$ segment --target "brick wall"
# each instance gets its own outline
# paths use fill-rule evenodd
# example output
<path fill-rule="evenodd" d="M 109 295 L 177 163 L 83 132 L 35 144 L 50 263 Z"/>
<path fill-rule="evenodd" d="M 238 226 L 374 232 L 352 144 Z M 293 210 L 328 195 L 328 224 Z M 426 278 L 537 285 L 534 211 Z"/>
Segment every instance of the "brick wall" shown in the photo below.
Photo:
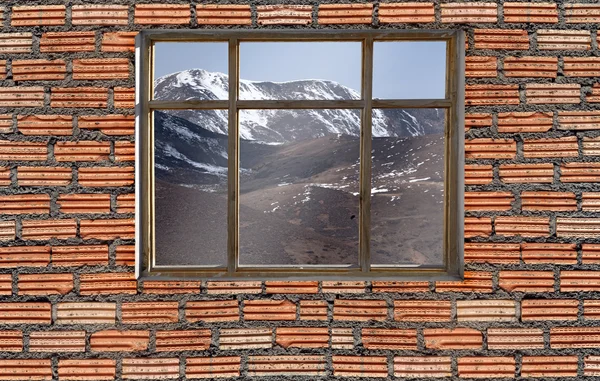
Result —
<path fill-rule="evenodd" d="M 524 377 L 578 377 L 600 375 L 600 221 L 596 213 L 600 211 L 600 55 L 597 26 L 600 21 L 600 6 L 591 2 L 414 2 L 334 5 L 313 2 L 287 7 L 282 15 L 278 5 L 217 5 L 176 1 L 146 3 L 129 0 L 20 1 L 2 0 L 0 43 L 0 352 L 0 380 L 90 380 L 284 376 L 363 377 L 428 377 L 449 376 L 465 378 Z M 133 39 L 138 29 L 163 28 L 465 28 L 468 37 L 466 107 L 466 278 L 464 282 L 136 282 L 133 275 L 133 148 Z"/>

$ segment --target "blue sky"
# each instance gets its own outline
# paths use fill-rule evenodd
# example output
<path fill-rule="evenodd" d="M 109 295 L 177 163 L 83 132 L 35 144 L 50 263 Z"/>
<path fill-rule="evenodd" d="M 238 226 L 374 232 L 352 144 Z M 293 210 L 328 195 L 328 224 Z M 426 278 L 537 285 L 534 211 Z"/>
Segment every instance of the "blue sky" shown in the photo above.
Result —
<path fill-rule="evenodd" d="M 286 81 L 304 79 L 325 79 L 338 82 L 360 92 L 361 47 L 359 42 L 249 42 L 240 44 L 240 78 L 258 81 Z M 446 46 L 444 42 L 375 42 L 374 54 L 373 97 L 387 99 L 444 98 Z M 227 43 L 156 43 L 155 74 L 156 78 L 168 74 L 188 69 L 196 68 L 227 73 Z"/>

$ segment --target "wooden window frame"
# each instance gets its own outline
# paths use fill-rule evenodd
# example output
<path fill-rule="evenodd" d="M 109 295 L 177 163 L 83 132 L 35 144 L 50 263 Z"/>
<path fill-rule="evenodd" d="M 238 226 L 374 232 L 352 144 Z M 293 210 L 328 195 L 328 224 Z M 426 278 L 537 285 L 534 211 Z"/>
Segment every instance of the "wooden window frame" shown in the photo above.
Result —
<path fill-rule="evenodd" d="M 275 279 L 324 280 L 463 280 L 464 190 L 464 82 L 465 36 L 462 30 L 246 30 L 146 30 L 140 32 L 136 39 L 136 277 L 146 279 L 269 280 Z M 354 267 L 343 265 L 273 265 L 269 266 L 239 265 L 239 143 L 238 112 L 245 109 L 361 109 L 360 156 L 359 233 L 358 264 Z M 228 109 L 228 232 L 227 265 L 222 267 L 180 266 L 160 266 L 155 264 L 154 226 L 154 154 L 153 111 L 163 109 Z M 374 265 L 370 264 L 370 224 L 372 108 L 442 108 L 446 110 L 445 145 L 443 266 Z M 239 43 L 248 41 L 275 42 L 287 41 L 328 42 L 343 41 L 362 42 L 362 87 L 360 100 L 238 100 L 239 62 Z M 155 42 L 228 42 L 229 100 L 208 100 L 164 101 L 152 100 L 154 77 L 154 46 Z M 446 92 L 444 99 L 372 99 L 373 44 L 378 41 L 443 41 L 447 43 Z"/>

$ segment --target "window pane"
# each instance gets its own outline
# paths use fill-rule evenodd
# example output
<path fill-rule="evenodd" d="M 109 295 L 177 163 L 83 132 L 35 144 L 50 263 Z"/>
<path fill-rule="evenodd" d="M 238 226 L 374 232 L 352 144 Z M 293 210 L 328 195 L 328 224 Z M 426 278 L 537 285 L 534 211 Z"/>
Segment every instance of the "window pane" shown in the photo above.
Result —
<path fill-rule="evenodd" d="M 178 110 L 176 111 L 154 111 L 155 148 L 155 211 L 156 265 L 190 265 L 203 266 L 226 265 L 227 254 L 227 110 Z M 204 124 L 191 121 L 186 115 L 195 115 L 196 122 L 203 117 L 212 122 L 219 121 L 219 128 L 208 129 Z"/>
<path fill-rule="evenodd" d="M 207 100 L 228 99 L 228 42 L 164 42 L 155 44 L 155 53 L 154 76 L 155 80 L 154 99 L 161 100 Z"/>
<path fill-rule="evenodd" d="M 360 110 L 245 110 L 240 112 L 240 126 L 243 137 L 240 144 L 240 264 L 245 265 L 322 265 L 327 264 L 358 265 L 359 150 Z"/>
<path fill-rule="evenodd" d="M 443 245 L 444 195 L 444 139 L 445 109 L 373 109 L 371 217 L 371 258 L 373 264 L 443 265 L 442 249 Z"/>
<path fill-rule="evenodd" d="M 240 44 L 240 83 L 239 98 L 245 100 L 258 100 L 262 99 L 277 100 L 314 100 L 319 99 L 330 100 L 359 99 L 361 90 L 361 63 L 362 47 L 360 42 L 247 42 Z"/>
<path fill-rule="evenodd" d="M 391 42 L 374 42 L 373 71 L 373 97 L 381 99 L 440 99 L 445 98 L 446 64 L 446 43 L 442 41 L 412 42 L 402 42 L 395 41 Z"/>

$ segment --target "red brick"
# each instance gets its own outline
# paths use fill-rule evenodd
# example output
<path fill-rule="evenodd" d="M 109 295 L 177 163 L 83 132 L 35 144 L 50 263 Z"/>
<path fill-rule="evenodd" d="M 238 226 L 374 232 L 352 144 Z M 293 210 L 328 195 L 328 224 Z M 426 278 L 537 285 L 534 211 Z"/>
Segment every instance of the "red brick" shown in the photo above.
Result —
<path fill-rule="evenodd" d="M 571 136 L 569 137 L 550 139 L 524 139 L 523 150 L 523 154 L 525 158 L 536 158 L 559 157 L 576 157 L 579 155 L 578 150 L 578 140 L 576 136 Z"/>
<path fill-rule="evenodd" d="M 79 245 L 75 246 L 52 246 L 52 263 L 54 267 L 68 267 L 81 266 L 108 265 L 108 245 Z"/>
<path fill-rule="evenodd" d="M 373 6 L 372 4 L 319 4 L 318 11 L 318 23 L 322 25 L 333 24 L 371 24 L 372 20 Z"/>
<path fill-rule="evenodd" d="M 534 132 L 547 132 L 552 128 L 553 122 L 553 116 L 551 112 L 512 112 L 508 113 L 498 113 L 498 132 L 503 133 Z"/>
<path fill-rule="evenodd" d="M 488 328 L 487 333 L 488 333 L 487 337 L 488 349 L 495 350 L 499 350 L 544 349 L 544 339 L 542 329 L 536 328 Z"/>
<path fill-rule="evenodd" d="M 13 295 L 12 294 L 12 274 L 0 274 L 0 295 L 9 296 Z"/>
<path fill-rule="evenodd" d="M 251 9 L 249 5 L 245 4 L 236 5 L 234 4 L 198 4 L 196 7 L 196 14 L 198 25 L 251 25 L 252 23 Z"/>
<path fill-rule="evenodd" d="M 116 320 L 116 303 L 102 302 L 60 302 L 57 306 L 57 311 L 55 324 L 110 324 L 114 325 Z"/>
<path fill-rule="evenodd" d="M 13 246 L 11 247 L 0 247 L 0 268 L 34 267 L 46 267 L 50 262 L 50 246 Z"/>
<path fill-rule="evenodd" d="M 600 344 L 600 327 L 552 327 L 550 330 L 550 345 L 552 349 L 571 348 L 597 348 Z"/>
<path fill-rule="evenodd" d="M 496 139 L 481 138 L 477 139 L 472 139 L 465 141 L 465 158 L 470 159 L 514 159 L 517 153 L 517 143 L 511 139 Z"/>
<path fill-rule="evenodd" d="M 217 281 L 207 281 L 206 285 L 208 294 L 256 294 L 262 292 L 262 282 L 258 281 L 237 281 L 233 282 Z"/>
<path fill-rule="evenodd" d="M 110 187 L 131 186 L 134 182 L 134 167 L 80 167 L 78 176 L 79 184 L 85 187 Z"/>
<path fill-rule="evenodd" d="M 53 380 L 51 359 L 0 359 L 0 380 L 13 381 L 49 381 Z"/>
<path fill-rule="evenodd" d="M 91 295 L 124 294 L 137 294 L 137 282 L 136 282 L 134 273 L 96 273 L 92 274 L 80 274 L 80 295 Z"/>
<path fill-rule="evenodd" d="M 416 322 L 439 321 L 450 321 L 451 317 L 451 301 L 435 300 L 394 300 L 394 320 L 399 321 L 412 321 Z"/>
<path fill-rule="evenodd" d="M 576 245 L 568 243 L 564 244 L 560 243 L 521 243 L 523 261 L 527 264 L 549 263 L 552 264 L 577 264 L 577 254 Z"/>
<path fill-rule="evenodd" d="M 36 59 L 32 60 L 13 60 L 12 65 L 13 81 L 29 81 L 33 80 L 37 81 L 42 80 L 64 80 L 66 73 L 66 65 L 64 60 L 57 60 Z M 51 118 L 55 116 L 47 116 Z"/>
<path fill-rule="evenodd" d="M 591 138 L 585 137 L 584 136 L 582 145 L 583 151 L 583 155 L 586 156 L 600 156 L 600 138 L 596 137 L 597 138 Z"/>
<path fill-rule="evenodd" d="M 490 49 L 513 50 L 525 50 L 529 49 L 529 39 L 526 30 L 510 29 L 474 29 L 474 45 L 475 49 Z"/>
<path fill-rule="evenodd" d="M 149 324 L 170 323 L 174 323 L 178 322 L 178 301 L 170 301 L 168 302 L 142 302 L 122 303 L 122 324 Z"/>
<path fill-rule="evenodd" d="M 439 281 L 435 282 L 435 286 L 436 292 L 465 292 L 488 293 L 492 293 L 492 275 L 490 272 L 480 271 L 466 271 L 464 274 L 464 281 Z"/>
<path fill-rule="evenodd" d="M 465 131 L 469 131 L 471 128 L 475 128 L 492 127 L 492 115 L 489 113 L 467 113 L 465 116 Z"/>
<path fill-rule="evenodd" d="M 6 241 L 15 239 L 16 231 L 15 225 L 15 221 L 0 221 L 0 240 Z"/>
<path fill-rule="evenodd" d="M 427 328 L 423 330 L 423 334 L 426 348 L 431 349 L 445 350 L 452 349 L 482 349 L 483 340 L 482 333 L 478 330 L 470 328 L 457 328 L 453 329 L 441 328 Z"/>
<path fill-rule="evenodd" d="M 318 291 L 318 281 L 265 281 L 266 291 L 267 294 L 316 294 Z"/>
<path fill-rule="evenodd" d="M 129 60 L 126 58 L 115 58 L 97 59 L 77 59 L 73 60 L 73 79 L 78 80 L 106 80 L 129 79 Z"/>
<path fill-rule="evenodd" d="M 373 350 L 381 349 L 394 350 L 417 350 L 417 333 L 416 329 L 388 329 L 366 328 L 362 328 L 361 335 L 363 345 L 366 349 Z"/>
<path fill-rule="evenodd" d="M 95 220 L 80 220 L 80 234 L 82 239 L 113 240 L 118 238 L 125 239 L 134 239 L 135 232 L 134 223 L 134 219 L 99 219 Z"/>
<path fill-rule="evenodd" d="M 460 357 L 458 360 L 458 374 L 460 378 L 514 378 L 516 369 L 514 357 Z"/>
<path fill-rule="evenodd" d="M 11 214 L 48 214 L 50 210 L 50 196 L 46 194 L 19 194 L 17 195 L 0 196 L 0 213 L 8 215 Z"/>
<path fill-rule="evenodd" d="M 10 167 L 4 166 L 0 166 L 0 186 L 9 186 L 11 183 L 11 171 Z"/>
<path fill-rule="evenodd" d="M 0 114 L 0 133 L 9 133 L 13 132 L 13 118 L 11 114 Z"/>
<path fill-rule="evenodd" d="M 559 129 L 564 130 L 596 130 L 600 129 L 600 111 L 559 111 L 558 115 Z"/>
<path fill-rule="evenodd" d="M 594 291 L 600 291 L 600 272 L 576 270 L 570 271 L 562 270 L 560 276 L 560 292 L 571 292 Z"/>
<path fill-rule="evenodd" d="M 9 54 L 32 53 L 33 37 L 31 32 L 20 32 L 18 33 L 0 33 L 0 54 Z"/>
<path fill-rule="evenodd" d="M 551 271 L 499 271 L 499 287 L 509 292 L 554 292 L 554 273 Z"/>
<path fill-rule="evenodd" d="M 591 38 L 590 31 L 582 30 L 563 30 L 541 29 L 537 31 L 537 39 L 538 49 L 543 50 L 591 50 Z"/>
<path fill-rule="evenodd" d="M 273 348 L 272 340 L 273 332 L 272 328 L 258 328 L 256 329 L 221 329 L 219 333 L 219 349 L 224 350 L 256 349 L 261 348 Z M 327 328 L 325 328 L 326 339 L 324 344 L 327 346 L 328 335 L 327 332 Z M 295 328 L 288 328 L 288 330 L 292 330 Z M 303 338 L 308 339 L 308 337 L 303 336 Z M 291 344 L 291 342 L 286 342 L 287 344 Z"/>
<path fill-rule="evenodd" d="M 495 300 L 458 300 L 456 303 L 457 317 L 458 321 L 514 321 L 516 318 L 516 312 L 515 301 L 511 300 Z"/>
<path fill-rule="evenodd" d="M 509 243 L 464 243 L 464 259 L 466 263 L 479 263 L 502 264 L 520 264 L 520 247 L 518 243 L 513 244 Z"/>
<path fill-rule="evenodd" d="M 412 293 L 429 292 L 429 282 L 425 281 L 372 281 L 372 289 L 374 293 L 386 292 L 403 293 Z"/>
<path fill-rule="evenodd" d="M 435 20 L 435 15 L 434 4 L 430 2 L 396 2 L 392 3 L 379 3 L 379 23 L 433 23 Z"/>
<path fill-rule="evenodd" d="M 73 87 L 69 88 L 51 88 L 51 107 L 56 108 L 79 108 L 83 107 L 92 108 L 106 108 L 108 100 L 108 91 L 106 88 L 86 87 Z"/>
<path fill-rule="evenodd" d="M 496 23 L 498 10 L 496 3 L 482 2 L 469 2 L 467 3 L 447 3 L 441 4 L 441 23 Z"/>
<path fill-rule="evenodd" d="M 186 360 L 185 374 L 187 379 L 210 378 L 240 377 L 240 370 L 241 358 L 238 356 L 225 356 L 221 357 L 211 356 L 209 357 L 200 358 L 188 357 Z"/>
<path fill-rule="evenodd" d="M 135 143 L 126 141 L 116 141 L 114 148 L 114 155 L 115 161 L 120 162 L 135 161 Z"/>
<path fill-rule="evenodd" d="M 138 32 L 122 32 L 104 32 L 102 39 L 102 44 L 101 48 L 102 52 L 131 52 L 135 51 L 135 37 Z"/>
<path fill-rule="evenodd" d="M 548 378 L 563 377 L 577 377 L 578 360 L 578 356 L 523 356 L 522 360 L 521 373 L 522 377 Z"/>
<path fill-rule="evenodd" d="M 555 78 L 557 77 L 558 63 L 558 57 L 538 57 L 526 56 L 524 57 L 506 57 L 504 60 L 504 73 L 506 77 L 524 77 Z"/>
<path fill-rule="evenodd" d="M 497 57 L 479 56 L 467 56 L 465 63 L 465 72 L 466 77 L 485 78 L 493 78 L 497 77 Z M 490 126 L 491 124 L 491 117 L 490 119 Z M 452 3 L 447 5 L 453 5 Z"/>
<path fill-rule="evenodd" d="M 525 299 L 521 301 L 521 321 L 550 321 L 554 320 L 559 321 L 572 321 L 577 320 L 579 302 L 577 300 L 561 299 L 533 299 L 529 300 Z"/>
<path fill-rule="evenodd" d="M 300 300 L 300 320 L 328 320 L 328 303 L 323 300 Z"/>
<path fill-rule="evenodd" d="M 64 5 L 42 5 L 38 4 L 33 6 L 15 6 L 12 8 L 11 19 L 11 26 L 21 27 L 26 26 L 32 27 L 33 26 L 57 26 L 64 25 L 66 12 Z"/>
<path fill-rule="evenodd" d="M 59 162 L 93 161 L 104 161 L 109 160 L 110 151 L 111 149 L 110 142 L 84 141 L 69 142 L 59 141 L 54 145 L 54 153 L 55 159 Z"/>
<path fill-rule="evenodd" d="M 296 304 L 288 300 L 245 300 L 243 311 L 245 320 L 266 320 L 270 321 L 275 320 L 296 320 Z"/>
<path fill-rule="evenodd" d="M 48 151 L 46 142 L 37 143 L 33 142 L 0 140 L 0 160 L 11 161 L 46 161 Z"/>
<path fill-rule="evenodd" d="M 66 294 L 72 291 L 74 286 L 73 281 L 73 274 L 19 274 L 18 279 L 18 295 L 41 295 L 62 294 Z"/>
<path fill-rule="evenodd" d="M 72 179 L 72 170 L 68 167 L 33 167 L 19 166 L 17 169 L 17 179 L 19 186 L 65 186 L 70 184 Z"/>
<path fill-rule="evenodd" d="M 466 85 L 465 100 L 466 105 L 471 106 L 494 105 L 519 105 L 519 98 L 518 85 L 482 85 L 476 84 L 474 85 Z"/>
<path fill-rule="evenodd" d="M 335 299 L 333 311 L 334 320 L 357 321 L 361 321 L 378 320 L 382 321 L 387 319 L 387 304 L 385 300 L 355 300 Z"/>
<path fill-rule="evenodd" d="M 21 235 L 24 240 L 48 240 L 52 238 L 61 239 L 75 238 L 77 233 L 77 224 L 75 219 L 50 219 L 48 220 L 26 220 L 22 221 L 22 233 Z"/>
<path fill-rule="evenodd" d="M 29 352 L 48 352 L 52 353 L 61 352 L 85 352 L 85 331 L 50 331 L 46 332 L 31 332 L 29 335 Z"/>
<path fill-rule="evenodd" d="M 580 103 L 581 89 L 581 85 L 577 84 L 526 84 L 526 92 L 527 104 L 576 104 Z"/>
<path fill-rule="evenodd" d="M 600 320 L 600 300 L 584 300 L 583 307 L 584 305 L 584 319 L 587 320 Z"/>
<path fill-rule="evenodd" d="M 23 349 L 23 334 L 21 331 L 11 330 L 4 330 L 0 332 L 0 350 L 4 352 L 21 352 Z"/>
<path fill-rule="evenodd" d="M 329 345 L 329 329 L 326 327 L 307 328 L 303 327 L 278 327 L 276 330 L 276 343 L 286 349 L 290 347 L 307 348 L 327 348 Z"/>
<path fill-rule="evenodd" d="M 276 5 L 260 5 L 256 7 L 257 11 L 258 23 L 260 25 L 309 25 L 312 21 L 312 6 L 308 5 L 292 5 L 278 4 Z"/>
<path fill-rule="evenodd" d="M 215 300 L 213 301 L 191 301 L 186 303 L 185 312 L 185 317 L 188 322 L 196 322 L 200 321 L 211 322 L 238 321 L 239 319 L 239 304 L 237 300 Z"/>
<path fill-rule="evenodd" d="M 565 21 L 567 24 L 578 23 L 600 23 L 600 4 L 588 3 L 576 4 L 578 3 L 566 3 L 565 6 Z"/>
<path fill-rule="evenodd" d="M 394 357 L 394 377 L 413 378 L 431 378 L 451 377 L 452 373 L 451 369 L 452 363 L 451 357 L 441 356 L 405 356 L 404 355 Z"/>
<path fill-rule="evenodd" d="M 179 377 L 179 358 L 124 358 L 122 361 L 122 374 L 124 379 L 147 379 L 154 380 L 158 379 L 162 380 L 167 379 L 175 379 Z"/>
<path fill-rule="evenodd" d="M 59 359 L 58 364 L 58 376 L 60 380 L 71 381 L 94 380 L 105 381 L 109 381 L 114 379 L 116 375 L 116 361 L 112 359 Z"/>
<path fill-rule="evenodd" d="M 353 328 L 331 328 L 331 349 L 354 349 L 354 343 Z"/>
<path fill-rule="evenodd" d="M 163 294 L 167 295 L 182 294 L 189 294 L 200 293 L 201 281 L 145 281 L 143 284 L 143 292 L 147 294 Z"/>
<path fill-rule="evenodd" d="M 0 324 L 51 324 L 51 304 L 44 302 L 26 302 L 12 303 L 2 302 L 0 305 Z"/>
<path fill-rule="evenodd" d="M 491 218 L 487 217 L 465 217 L 464 224 L 464 237 L 468 238 L 480 236 L 487 236 L 491 235 L 492 231 L 492 227 Z"/>
<path fill-rule="evenodd" d="M 465 168 L 465 185 L 483 185 L 491 183 L 493 179 L 493 170 L 491 165 L 467 164 L 466 163 Z"/>
<path fill-rule="evenodd" d="M 61 213 L 69 214 L 90 213 L 110 213 L 110 194 L 60 194 L 57 203 Z"/>
<path fill-rule="evenodd" d="M 564 218 L 558 217 L 556 224 L 556 236 L 561 237 L 595 238 L 600 238 L 600 219 L 594 218 Z"/>
<path fill-rule="evenodd" d="M 23 86 L 19 87 L 6 87 L 0 88 L 0 107 L 44 107 L 44 88 L 36 86 L 34 87 L 26 87 Z"/>
<path fill-rule="evenodd" d="M 117 265 L 128 266 L 134 266 L 135 262 L 135 246 L 131 245 L 119 245 L 116 249 L 116 256 L 115 261 Z"/>
<path fill-rule="evenodd" d="M 550 163 L 542 163 L 538 164 L 504 164 L 500 165 L 499 170 L 500 179 L 505 183 L 552 183 L 554 175 L 554 166 Z"/>
<path fill-rule="evenodd" d="M 149 344 L 149 331 L 141 330 L 127 330 L 123 331 L 113 330 L 105 330 L 92 333 L 90 340 L 90 347 L 92 352 L 122 352 L 143 351 L 147 349 Z"/>
<path fill-rule="evenodd" d="M 156 331 L 156 352 L 175 351 L 188 351 L 205 350 L 209 349 L 211 342 L 211 331 L 208 329 L 196 329 L 198 330 L 164 331 Z"/>
<path fill-rule="evenodd" d="M 346 293 L 363 293 L 365 290 L 365 281 L 323 281 L 321 287 L 323 293 L 333 293 L 337 294 Z"/>
<path fill-rule="evenodd" d="M 181 25 L 190 23 L 191 17 L 191 12 L 189 4 L 135 4 L 135 24 L 157 25 L 166 24 L 177 24 Z"/>
<path fill-rule="evenodd" d="M 548 23 L 550 24 L 558 22 L 557 4 L 548 2 L 544 3 L 516 2 L 506 2 L 504 5 L 504 21 L 507 23 Z"/>
<path fill-rule="evenodd" d="M 466 211 L 490 211 L 488 210 L 504 211 L 512 209 L 512 202 L 514 202 L 514 195 L 510 192 L 465 192 L 464 206 Z"/>
<path fill-rule="evenodd" d="M 600 211 L 600 192 L 582 192 L 582 210 L 585 211 L 596 212 Z"/>
<path fill-rule="evenodd" d="M 549 235 L 549 218 L 543 217 L 499 216 L 495 218 L 495 231 L 497 235 L 531 237 L 541 237 Z"/>
<path fill-rule="evenodd" d="M 98 130 L 107 135 L 133 135 L 134 131 L 135 117 L 132 115 L 116 115 L 94 116 L 82 116 L 78 118 L 78 125 L 80 129 Z"/>
<path fill-rule="evenodd" d="M 50 135 L 59 136 L 72 135 L 73 133 L 72 116 L 64 115 L 19 115 L 17 118 L 17 127 L 20 133 L 24 135 Z"/>
<path fill-rule="evenodd" d="M 115 87 L 113 91 L 114 103 L 115 108 L 120 108 L 133 109 L 135 106 L 135 95 L 134 88 Z"/>
<path fill-rule="evenodd" d="M 541 211 L 545 210 L 562 211 L 577 211 L 577 203 L 574 192 L 547 192 L 527 191 L 523 191 L 521 195 L 521 203 L 523 211 Z"/>
<path fill-rule="evenodd" d="M 79 25 L 108 26 L 117 25 L 128 25 L 128 6 L 124 5 L 107 5 L 101 4 L 97 5 L 88 4 L 84 5 L 72 5 L 72 25 Z"/>
<path fill-rule="evenodd" d="M 596 83 L 592 85 L 592 87 L 590 92 L 586 94 L 585 98 L 587 102 L 592 103 L 599 103 L 600 101 L 600 84 Z M 595 112 L 592 112 L 588 114 L 598 115 L 597 114 L 599 113 Z"/>
<path fill-rule="evenodd" d="M 252 377 L 271 376 L 320 376 L 325 375 L 325 369 L 326 363 L 325 356 L 317 355 L 300 355 L 296 356 L 290 355 L 274 355 L 269 356 L 248 356 L 247 366 L 248 368 L 248 375 Z"/>
<path fill-rule="evenodd" d="M 596 77 L 600 76 L 600 58 L 596 57 L 564 57 L 563 73 L 569 77 Z"/>
<path fill-rule="evenodd" d="M 47 32 L 43 34 L 40 40 L 40 51 L 44 53 L 81 52 L 95 52 L 95 32 L 91 31 L 87 31 L 85 32 Z"/>
<path fill-rule="evenodd" d="M 336 356 L 332 356 L 333 368 L 333 375 L 336 377 L 358 377 L 387 378 L 388 374 L 387 363 L 387 358 L 383 356 Z"/>

